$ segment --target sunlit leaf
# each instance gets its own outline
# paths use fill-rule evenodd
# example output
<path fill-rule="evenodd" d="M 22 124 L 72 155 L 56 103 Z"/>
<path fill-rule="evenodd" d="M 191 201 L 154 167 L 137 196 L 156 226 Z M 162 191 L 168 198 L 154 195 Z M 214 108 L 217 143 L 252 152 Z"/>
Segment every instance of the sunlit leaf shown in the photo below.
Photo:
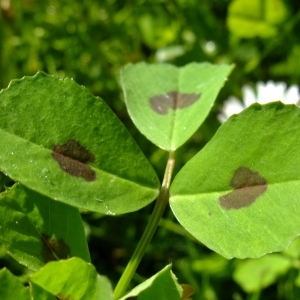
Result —
<path fill-rule="evenodd" d="M 119 300 L 152 300 L 156 299 L 163 300 L 181 300 L 181 296 L 183 292 L 182 287 L 178 284 L 177 279 L 171 270 L 171 265 L 169 265 L 133 289 L 126 295 Z"/>
<path fill-rule="evenodd" d="M 170 15 L 164 10 L 159 10 L 159 15 L 155 14 L 150 14 L 148 8 L 144 14 L 139 14 L 139 18 L 136 21 L 137 25 L 139 28 L 144 43 L 151 48 L 159 49 L 167 44 L 173 43 L 176 39 L 178 35 L 180 30 L 178 20 L 170 18 Z"/>
<path fill-rule="evenodd" d="M 125 128 L 102 100 L 93 96 L 83 87 L 78 85 L 71 79 L 60 80 L 40 72 L 34 76 L 12 81 L 8 89 L 0 91 L 0 169 L 10 177 L 28 187 L 59 201 L 81 208 L 113 215 L 137 210 L 154 200 L 158 192 L 159 182 L 157 176 L 148 162 Z"/>
<path fill-rule="evenodd" d="M 197 259 L 194 259 L 190 264 L 191 269 L 195 272 L 203 274 L 208 274 L 208 276 L 212 276 L 216 277 L 217 276 L 221 276 L 228 267 L 228 262 L 230 262 L 223 257 L 215 253 L 211 253 L 211 254 L 205 256 Z"/>
<path fill-rule="evenodd" d="M 272 254 L 256 259 L 250 259 L 239 262 L 238 266 L 233 275 L 234 280 L 248 293 L 260 291 L 270 285 L 276 281 L 279 275 L 283 274 L 290 268 L 291 264 L 291 260 L 283 255 L 276 254 Z"/>
<path fill-rule="evenodd" d="M 175 150 L 187 141 L 198 128 L 207 116 L 215 100 L 217 95 L 233 66 L 223 65 L 219 66 L 206 63 L 199 64 L 193 63 L 180 68 L 167 64 L 148 65 L 144 63 L 130 64 L 124 67 L 121 73 L 121 81 L 125 97 L 127 108 L 132 119 L 137 127 L 148 139 L 161 148 L 168 150 Z"/>
<path fill-rule="evenodd" d="M 31 283 L 30 286 L 30 291 L 32 299 L 33 300 L 57 300 L 57 298 L 53 295 L 42 288 L 35 284 Z"/>
<path fill-rule="evenodd" d="M 62 260 L 58 262 L 50 262 L 35 273 L 29 280 L 60 299 L 85 300 L 113 300 L 113 294 L 109 281 L 104 277 L 97 274 L 96 269 L 90 264 L 78 258 L 72 258 L 68 260 Z"/>
<path fill-rule="evenodd" d="M 39 268 L 49 261 L 67 258 L 74 256 L 78 256 L 87 261 L 90 261 L 86 239 L 82 222 L 78 209 L 57 201 L 52 200 L 20 185 L 21 184 L 17 184 L 0 195 L 0 239 L 10 255 L 15 258 L 18 262 L 26 266 L 30 269 L 35 270 Z"/>
<path fill-rule="evenodd" d="M 278 35 L 278 30 L 277 25 L 283 22 L 287 18 L 288 14 L 287 9 L 285 5 L 282 0 L 233 0 L 229 6 L 227 22 L 229 28 L 232 33 L 239 37 L 244 38 L 253 38 L 257 36 L 264 38 L 268 38 Z"/>
<path fill-rule="evenodd" d="M 270 75 L 276 77 L 285 76 L 289 76 L 292 78 L 300 78 L 300 63 L 299 59 L 300 53 L 300 45 L 296 44 L 296 45 L 292 47 L 289 54 L 283 62 L 282 60 L 275 64 L 270 68 Z"/>
<path fill-rule="evenodd" d="M 22 283 L 8 270 L 4 268 L 4 269 L 0 270 L 0 299 L 7 300 L 31 300 L 28 287 L 24 287 Z"/>
<path fill-rule="evenodd" d="M 222 125 L 211 141 L 190 161 L 183 168 L 175 178 L 170 191 L 171 196 L 170 201 L 171 207 L 178 220 L 187 230 L 208 247 L 227 258 L 238 257 L 238 258 L 259 257 L 267 253 L 285 249 L 294 238 L 300 234 L 300 220 L 299 215 L 300 193 L 300 108 L 293 105 L 283 105 L 280 101 L 263 106 L 256 104 L 247 109 L 240 114 L 232 117 Z"/>
<path fill-rule="evenodd" d="M 288 248 L 283 251 L 282 253 L 283 253 L 287 256 L 291 258 L 298 259 L 300 256 L 300 237 L 298 237 L 292 241 Z"/>

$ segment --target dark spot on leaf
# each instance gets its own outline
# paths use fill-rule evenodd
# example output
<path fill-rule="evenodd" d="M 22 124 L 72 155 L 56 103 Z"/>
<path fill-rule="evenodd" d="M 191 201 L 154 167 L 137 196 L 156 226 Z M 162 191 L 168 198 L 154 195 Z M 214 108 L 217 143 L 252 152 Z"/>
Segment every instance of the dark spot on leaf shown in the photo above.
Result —
<path fill-rule="evenodd" d="M 58 240 L 54 238 L 52 238 L 46 234 L 42 233 L 41 237 L 42 243 L 43 244 L 41 253 L 45 262 L 54 261 L 61 259 L 66 259 L 70 257 L 71 257 L 70 249 L 63 239 Z"/>
<path fill-rule="evenodd" d="M 126 300 L 137 300 L 138 298 L 138 296 L 133 296 L 126 298 Z"/>
<path fill-rule="evenodd" d="M 65 144 L 61 145 L 54 145 L 53 148 L 52 156 L 58 163 L 63 171 L 70 174 L 70 175 L 84 178 L 87 181 L 93 181 L 96 179 L 96 175 L 95 171 L 91 169 L 92 168 L 85 163 L 90 162 L 94 162 L 96 157 L 91 153 L 77 141 L 70 139 Z"/>
<path fill-rule="evenodd" d="M 161 95 L 157 95 L 150 98 L 150 104 L 152 109 L 159 114 L 163 114 L 161 115 L 167 114 L 169 109 L 173 109 L 174 110 L 178 109 L 182 109 L 191 105 L 200 99 L 201 95 L 199 92 L 199 94 L 195 94 L 181 93 L 173 91 L 169 92 L 169 93 Z"/>
<path fill-rule="evenodd" d="M 259 173 L 250 169 L 246 167 L 239 167 L 235 172 L 230 182 L 230 184 L 235 190 L 226 195 L 220 197 L 219 200 L 220 205 L 226 209 L 238 209 L 249 206 L 261 195 L 267 190 L 267 183 L 266 179 L 262 177 Z"/>
<path fill-rule="evenodd" d="M 53 151 L 61 154 L 68 157 L 81 162 L 84 163 L 89 162 L 87 161 L 94 162 L 95 158 L 93 154 L 91 153 L 77 141 L 72 139 L 69 139 L 65 144 L 61 145 L 54 145 L 53 147 Z"/>
<path fill-rule="evenodd" d="M 63 171 L 70 174 L 70 175 L 83 178 L 87 181 L 93 181 L 96 179 L 96 175 L 95 171 L 91 169 L 91 167 L 87 165 L 76 160 L 70 158 L 58 153 L 54 152 L 52 152 L 52 154 L 53 158 L 57 161 Z"/>

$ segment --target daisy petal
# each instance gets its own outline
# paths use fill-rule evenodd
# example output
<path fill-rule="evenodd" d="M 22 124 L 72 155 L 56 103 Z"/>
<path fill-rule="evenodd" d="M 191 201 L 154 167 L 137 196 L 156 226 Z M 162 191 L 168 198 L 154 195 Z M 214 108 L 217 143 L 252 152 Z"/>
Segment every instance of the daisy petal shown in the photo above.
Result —
<path fill-rule="evenodd" d="M 223 103 L 223 106 L 221 110 L 221 114 L 218 115 L 218 120 L 222 123 L 227 120 L 230 116 L 234 114 L 238 114 L 240 112 L 245 108 L 242 103 L 239 99 L 233 96 L 231 97 Z"/>
<path fill-rule="evenodd" d="M 268 96 L 268 94 L 266 90 L 266 85 L 262 82 L 258 82 L 256 86 L 257 86 L 257 102 L 261 104 L 264 104 L 268 102 L 267 100 L 266 102 L 266 100 Z M 271 85 L 271 82 L 269 82 L 269 85 Z"/>
<path fill-rule="evenodd" d="M 243 102 L 242 102 L 237 98 L 233 96 L 224 102 L 221 112 L 218 116 L 219 121 L 222 123 L 226 121 L 231 115 L 236 114 L 240 112 L 245 108 L 256 102 L 261 104 L 265 104 L 271 102 L 277 101 L 281 101 L 285 104 L 295 104 L 300 106 L 300 100 L 299 85 L 293 85 L 288 88 L 285 82 L 275 82 L 270 80 L 267 83 L 259 82 L 256 85 L 256 92 L 250 85 L 246 85 L 242 86 Z"/>
<path fill-rule="evenodd" d="M 261 82 L 258 89 L 258 95 L 259 101 L 261 104 L 265 104 L 270 102 L 279 101 L 283 101 L 284 95 L 284 93 L 286 89 L 286 83 L 282 82 L 275 83 L 272 81 L 268 81 L 265 85 Z"/>
<path fill-rule="evenodd" d="M 256 98 L 255 93 L 252 87 L 248 85 L 244 85 L 242 88 L 243 100 L 244 103 L 246 107 L 247 107 L 256 102 Z"/>
<path fill-rule="evenodd" d="M 278 101 L 278 100 L 283 102 L 284 100 L 284 96 L 286 88 L 286 83 L 282 82 L 279 82 L 275 84 L 275 88 L 274 89 L 270 89 L 270 95 L 269 102 Z"/>
<path fill-rule="evenodd" d="M 293 85 L 289 87 L 285 94 L 283 101 L 286 104 L 297 104 L 299 100 L 299 87 L 297 85 Z"/>
<path fill-rule="evenodd" d="M 217 115 L 217 118 L 220 123 L 224 123 L 228 118 L 227 116 L 221 113 Z"/>

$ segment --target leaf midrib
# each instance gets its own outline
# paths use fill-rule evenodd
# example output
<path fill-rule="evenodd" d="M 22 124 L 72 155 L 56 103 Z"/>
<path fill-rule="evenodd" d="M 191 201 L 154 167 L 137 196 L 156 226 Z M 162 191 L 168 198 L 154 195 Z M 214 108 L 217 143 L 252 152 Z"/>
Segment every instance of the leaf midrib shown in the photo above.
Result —
<path fill-rule="evenodd" d="M 239 189 L 230 189 L 218 191 L 205 192 L 201 193 L 189 194 L 176 194 L 172 195 L 172 188 L 171 186 L 170 194 L 170 198 L 175 197 L 179 197 L 183 196 L 188 197 L 193 197 L 199 195 L 217 194 L 223 194 L 232 192 L 236 190 L 241 190 Z M 290 180 L 279 182 L 270 183 L 268 182 L 266 186 L 267 186 L 267 189 L 270 186 L 285 184 L 285 183 L 298 182 L 300 183 L 300 177 L 299 180 Z M 265 185 L 256 185 L 252 187 L 256 187 L 263 186 Z M 259 196 L 263 196 L 265 194 L 263 194 Z"/>
<path fill-rule="evenodd" d="M 155 188 L 150 187 L 132 180 L 123 177 L 118 174 L 112 173 L 97 167 L 92 166 L 94 165 L 87 164 L 88 166 L 97 171 L 100 173 L 100 172 L 110 175 L 108 176 L 112 176 L 116 177 L 121 180 L 135 184 L 144 188 L 147 189 L 154 191 L 159 189 L 159 187 Z M 26 144 L 35 145 L 32 147 L 37 147 L 41 149 L 41 151 L 44 151 L 49 153 L 49 159 L 53 160 L 52 155 L 51 157 L 51 152 L 53 152 L 53 150 L 48 149 L 50 148 L 42 147 L 42 146 L 32 142 L 32 141 L 26 139 L 15 134 L 13 134 L 7 131 L 0 128 L 0 134 L 3 132 L 8 135 L 15 139 L 21 140 L 21 143 Z M 3 172 L 9 174 L 10 172 L 6 170 L 6 171 Z M 1 151 L 0 154 L 1 156 Z M 1 161 L 0 164 L 1 166 Z"/>
<path fill-rule="evenodd" d="M 171 130 L 170 147 L 170 152 L 176 150 L 176 146 L 174 144 L 175 127 L 177 116 L 177 106 L 176 104 L 174 110 L 170 109 L 172 111 L 171 126 Z M 176 103 L 177 105 L 178 98 L 180 92 L 179 87 L 180 89 L 180 83 L 181 71 L 180 73 L 181 68 L 178 68 L 176 69 L 178 73 L 177 80 L 177 91 L 174 92 L 177 92 Z M 173 148 L 174 146 L 174 150 Z"/>

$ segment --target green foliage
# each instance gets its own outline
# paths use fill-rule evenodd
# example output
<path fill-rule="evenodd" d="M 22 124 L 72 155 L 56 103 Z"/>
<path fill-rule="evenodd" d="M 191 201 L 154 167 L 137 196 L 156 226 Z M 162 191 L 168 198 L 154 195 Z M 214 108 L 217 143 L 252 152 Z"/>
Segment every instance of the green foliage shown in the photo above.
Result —
<path fill-rule="evenodd" d="M 291 261 L 286 257 L 276 254 L 271 254 L 273 255 L 268 255 L 255 260 L 248 260 L 241 263 L 239 265 L 235 271 L 234 275 L 234 279 L 241 285 L 243 289 L 249 293 L 259 291 L 275 282 L 278 276 L 287 272 L 291 265 Z"/>
<path fill-rule="evenodd" d="M 171 196 L 170 203 L 175 216 L 186 229 L 207 246 L 213 250 L 228 258 L 236 257 L 240 258 L 253 257 L 259 257 L 269 252 L 280 251 L 286 248 L 294 238 L 300 234 L 296 208 L 299 204 L 299 200 L 294 196 L 298 187 L 299 178 L 297 170 L 300 168 L 299 145 L 298 133 L 300 129 L 300 109 L 292 105 L 283 105 L 280 101 L 263 106 L 255 104 L 240 114 L 232 117 L 222 125 L 214 137 L 179 173 L 172 184 L 170 191 Z"/>
<path fill-rule="evenodd" d="M 1 281 L 0 289 L 0 293 L 1 299 L 10 300 L 18 299 L 23 300 L 29 300 L 30 298 L 29 289 L 23 286 L 23 284 L 15 277 L 13 275 L 10 271 L 4 268 L 5 269 L 0 270 L 0 283 Z"/>
<path fill-rule="evenodd" d="M 31 295 L 33 300 L 37 299 L 42 300 L 56 300 L 57 298 L 53 295 L 37 285 L 36 285 L 32 283 L 30 285 L 30 289 Z"/>
<path fill-rule="evenodd" d="M 63 299 L 70 298 L 76 300 L 95 299 L 108 300 L 112 300 L 112 292 L 111 287 L 107 279 L 97 274 L 95 268 L 90 264 L 85 262 L 78 258 L 70 258 L 72 259 L 55 262 L 51 262 L 49 263 L 34 274 L 30 279 L 30 281 L 57 297 Z"/>
<path fill-rule="evenodd" d="M 287 19 L 288 15 L 287 9 L 283 1 L 279 0 L 233 0 L 229 7 L 229 12 L 227 21 L 229 29 L 237 36 L 243 38 L 252 38 L 258 36 L 264 38 L 270 38 L 276 36 L 279 30 L 278 25 L 282 23 Z"/>
<path fill-rule="evenodd" d="M 299 143 L 298 138 L 300 111 L 297 107 L 276 102 L 263 106 L 255 104 L 240 114 L 232 117 L 222 125 L 214 137 L 177 175 L 170 189 L 170 203 L 174 214 L 184 228 L 209 247 L 228 258 L 237 257 L 241 258 L 258 257 L 270 252 L 283 250 L 299 233 L 297 219 L 297 201 L 291 192 L 297 190 L 297 171 L 300 167 L 298 156 Z M 145 187 L 154 190 L 157 180 L 155 174 L 131 139 L 124 134 L 124 130 L 104 104 L 99 109 L 97 101 L 82 88 L 67 80 L 58 80 L 39 72 L 36 76 L 12 82 L 9 88 L 0 92 L 0 98 L 3 109 L 1 116 L 1 137 L 6 143 L 1 149 L 1 169 L 14 179 L 53 198 L 72 205 L 96 210 L 92 198 L 87 199 L 77 189 L 95 190 L 103 198 L 102 202 L 116 201 L 120 212 L 130 211 L 128 199 L 137 201 L 144 197 L 153 198 L 143 191 L 134 198 L 129 198 L 135 191 Z M 89 271 L 92 266 L 77 258 L 66 261 L 48 262 L 76 256 L 89 260 L 89 256 L 83 236 L 78 210 L 29 190 L 21 185 L 17 184 L 2 194 L 1 205 L 3 243 L 13 257 L 29 268 L 37 271 L 30 280 L 51 294 L 60 297 L 71 297 L 75 299 L 97 299 L 105 294 L 105 299 L 113 299 L 110 289 L 95 271 Z M 235 278 L 247 292 L 253 292 L 270 284 L 277 276 L 290 268 L 290 261 L 278 255 L 262 258 L 258 270 L 253 263 L 240 265 L 235 274 Z M 181 109 L 183 113 L 169 122 L 174 125 L 174 120 L 185 126 L 190 118 L 189 112 L 189 106 L 200 100 L 197 95 L 190 104 L 190 95 L 198 94 L 192 90 L 175 96 L 170 105 L 168 88 L 160 92 L 164 97 L 158 97 L 153 104 L 147 90 L 141 89 L 140 98 L 148 100 L 140 104 L 133 99 L 131 111 L 139 107 L 153 110 L 155 114 L 161 115 L 160 107 L 166 108 L 164 114 L 171 108 L 176 112 Z M 135 297 L 142 299 L 151 299 L 159 295 L 164 299 L 180 299 L 183 289 L 171 287 L 176 283 L 169 266 L 122 298 Z M 167 202 L 174 158 L 171 152 L 159 197 L 151 220 L 144 236 L 152 236 L 158 221 Z M 72 108 L 82 123 L 90 118 L 104 125 L 84 127 L 90 134 L 85 136 L 83 131 L 74 129 L 80 124 L 73 117 L 65 118 L 64 127 L 73 129 L 72 135 L 55 127 L 59 113 L 55 106 L 59 106 L 61 115 Z M 249 282 L 244 274 L 264 273 L 269 263 L 274 269 L 258 282 Z M 113 189 L 127 191 L 123 178 L 136 183 L 124 198 L 114 196 Z M 87 282 L 82 291 L 75 286 L 89 272 L 93 272 L 91 282 Z M 32 113 L 38 111 L 51 130 L 46 131 Z M 115 299 L 119 299 L 127 287 L 127 279 L 116 290 Z M 132 261 L 139 261 L 145 250 L 138 246 Z M 130 264 L 123 274 L 124 278 L 130 278 L 135 270 Z M 52 109 L 43 110 L 40 99 L 46 99 Z M 22 113 L 29 102 L 33 109 L 24 117 Z M 98 131 L 102 141 L 107 140 L 96 148 Z M 206 75 L 209 83 L 215 78 L 214 72 Z M 81 97 L 80 106 L 74 103 L 75 95 Z M 194 77 L 204 72 L 200 69 L 194 68 Z M 173 69 L 168 65 L 160 65 L 162 71 Z M 32 120 L 31 127 L 23 128 L 27 120 Z M 38 90 L 33 100 L 28 101 L 34 90 Z M 48 280 L 54 273 L 58 275 L 56 280 Z M 141 245 L 150 240 L 142 236 Z M 91 116 L 97 107 L 98 118 Z M 114 151 L 115 143 L 121 143 L 118 150 Z M 101 189 L 94 188 L 92 182 L 98 183 Z M 83 113 L 86 107 L 94 107 L 87 113 Z M 109 172 L 118 178 L 112 181 Z M 284 161 L 277 159 L 287 153 Z M 71 201 L 66 201 L 66 195 L 73 197 Z M 59 225 L 63 219 L 67 219 L 63 226 Z M 141 117 L 140 127 L 145 126 Z M 57 182 L 63 182 L 63 187 L 58 186 Z M 287 140 L 283 147 L 277 146 Z M 177 292 L 171 296 L 169 290 Z M 138 79 L 143 77 L 137 71 Z M 58 95 L 63 95 L 63 103 Z M 211 106 L 210 102 L 205 102 L 206 106 Z M 144 166 L 144 174 L 139 167 Z M 165 270 L 169 277 L 165 278 Z"/>
<path fill-rule="evenodd" d="M 207 116 L 223 83 L 233 66 L 215 66 L 203 63 L 199 64 L 193 63 L 181 68 L 177 68 L 171 65 L 164 64 L 154 65 L 147 65 L 144 63 L 133 65 L 129 65 L 124 68 L 121 73 L 121 81 L 124 91 L 127 108 L 134 123 L 143 134 L 156 145 L 164 149 L 173 151 L 183 145 L 198 128 L 203 122 Z M 185 121 L 189 118 L 190 122 Z"/>
<path fill-rule="evenodd" d="M 139 300 L 145 300 L 156 299 L 167 300 L 169 299 L 180 300 L 183 292 L 183 290 L 178 283 L 177 279 L 171 270 L 171 265 L 168 265 L 162 270 L 136 287 L 125 296 L 119 300 L 133 299 L 132 298 Z"/>
<path fill-rule="evenodd" d="M 1 91 L 0 96 L 0 106 L 1 138 L 5 146 L 0 149 L 0 169 L 13 179 L 21 182 L 26 186 L 59 201 L 84 209 L 113 215 L 137 210 L 154 200 L 158 193 L 159 182 L 155 173 L 126 130 L 101 99 L 93 97 L 85 88 L 79 86 L 70 79 L 60 80 L 42 73 L 38 73 L 33 77 L 12 81 L 8 89 Z M 64 182 L 63 190 L 58 182 Z"/>
<path fill-rule="evenodd" d="M 42 195 L 30 190 L 19 184 L 16 185 L 0 195 L 0 240 L 3 244 L 11 256 L 15 258 L 20 263 L 32 270 L 36 270 L 43 266 L 48 261 L 63 259 L 73 256 L 77 256 L 89 262 L 90 258 L 86 240 L 80 215 L 78 209 L 50 199 Z"/>
<path fill-rule="evenodd" d="M 145 76 L 149 67 L 157 68 L 156 62 L 169 62 L 178 70 L 184 70 L 186 64 L 208 62 L 212 65 L 236 64 L 230 78 L 216 99 L 222 80 L 213 97 L 207 99 L 207 105 L 191 117 L 180 117 L 180 122 L 191 129 L 189 133 L 181 132 L 173 144 L 161 137 L 158 144 L 159 132 L 166 129 L 161 126 L 164 115 L 151 124 L 159 131 L 150 134 L 150 125 L 144 123 L 153 111 L 141 105 L 141 110 L 149 113 L 142 117 L 126 96 L 129 113 L 138 129 L 149 139 L 165 149 L 176 149 L 174 174 L 180 171 L 172 187 L 172 193 L 179 185 L 184 191 L 190 186 L 199 188 L 194 199 L 200 199 L 202 183 L 222 184 L 223 191 L 214 196 L 209 193 L 207 202 L 182 200 L 178 202 L 189 214 L 198 235 L 211 234 L 209 244 L 214 238 L 214 233 L 222 241 L 229 237 L 226 247 L 233 248 L 230 229 L 236 224 L 232 234 L 241 239 L 235 250 L 242 251 L 244 240 L 237 231 L 240 227 L 251 252 L 270 243 L 262 238 L 269 228 L 276 250 L 283 249 L 297 233 L 298 205 L 288 205 L 297 202 L 297 179 L 286 184 L 282 181 L 274 183 L 248 207 L 227 210 L 217 205 L 220 197 L 226 202 L 234 190 L 230 183 L 235 162 L 243 160 L 247 168 L 254 171 L 243 159 L 244 154 L 239 147 L 232 149 L 232 144 L 238 144 L 235 132 L 253 153 L 245 151 L 261 176 L 256 184 L 276 178 L 297 177 L 297 171 L 288 172 L 288 164 L 296 170 L 290 150 L 295 151 L 298 133 L 291 126 L 292 138 L 287 125 L 294 121 L 288 117 L 281 117 L 281 124 L 269 122 L 260 130 L 255 109 L 251 108 L 236 118 L 231 119 L 215 134 L 219 126 L 216 116 L 224 100 L 231 94 L 240 98 L 242 85 L 266 80 L 285 81 L 287 85 L 299 83 L 300 18 L 298 1 L 272 0 L 249 1 L 243 0 L 224 0 L 124 1 L 54 1 L 1 0 L 0 8 L 0 88 L 6 88 L 12 78 L 20 78 L 26 75 L 32 76 L 41 70 L 57 77 L 49 77 L 42 73 L 30 79 L 17 80 L 7 89 L 1 92 L 0 108 L 0 269 L 0 299 L 58 299 L 53 293 L 65 288 L 57 286 L 50 292 L 30 280 L 32 272 L 18 263 L 26 264 L 39 272 L 48 266 L 41 257 L 41 234 L 45 229 L 48 246 L 56 245 L 55 240 L 68 240 L 68 246 L 87 262 L 70 259 L 81 268 L 78 273 L 88 268 L 95 279 L 95 269 L 88 263 L 89 257 L 99 273 L 107 275 L 114 287 L 146 226 L 152 205 L 140 209 L 151 202 L 157 196 L 159 185 L 157 177 L 162 178 L 168 153 L 153 145 L 138 132 L 129 118 L 118 86 L 119 72 L 122 66 L 143 61 Z M 181 282 L 187 282 L 195 288 L 195 295 L 183 294 L 185 298 L 197 300 L 300 299 L 299 252 L 299 239 L 294 240 L 288 249 L 256 259 L 228 260 L 207 248 L 180 225 L 169 209 L 160 222 L 159 229 L 150 245 L 129 288 L 147 286 L 148 280 L 172 261 L 174 272 Z M 81 149 L 94 149 L 101 158 L 101 167 L 97 161 L 84 163 L 104 178 L 100 189 L 99 180 L 87 182 L 83 177 L 70 175 L 62 170 L 58 162 L 48 160 L 54 146 L 57 151 Z M 205 203 L 219 212 L 224 211 L 217 222 L 228 220 L 223 229 L 218 222 L 208 229 L 207 219 L 202 219 L 194 208 L 205 210 Z M 141 84 L 144 73 L 136 74 L 134 70 L 130 81 L 139 79 L 131 89 L 145 93 L 154 86 L 155 79 L 164 86 L 171 79 L 152 76 L 144 89 Z M 111 147 L 102 157 L 101 130 L 94 132 L 94 126 L 101 128 L 111 122 L 119 129 L 110 132 L 104 142 Z M 182 175 L 192 164 L 191 158 L 199 152 L 198 157 L 207 157 L 209 161 L 202 161 L 194 176 L 188 174 L 186 180 Z M 264 130 L 273 134 L 278 143 L 271 141 L 256 149 L 250 142 L 263 136 Z M 116 195 L 107 209 L 92 200 L 108 194 Z M 51 262 L 43 275 L 54 274 L 45 285 L 60 281 Z M 112 291 L 107 281 L 103 280 L 97 287 L 112 300 Z M 217 165 L 218 172 L 204 168 L 218 159 L 229 168 L 229 172 Z M 100 95 L 116 114 L 117 119 L 101 101 L 74 82 L 84 85 L 93 95 Z M 77 287 L 88 282 L 88 276 L 67 286 L 74 294 Z M 117 177 L 117 184 L 109 181 L 111 174 L 106 167 L 122 173 L 125 177 Z M 251 245 L 247 229 L 257 233 L 260 225 L 261 234 Z M 3 106 L 3 94 L 13 96 L 18 101 L 10 100 L 7 108 Z M 55 247 L 47 247 L 54 258 L 59 260 L 60 254 Z M 192 106 L 177 110 L 175 124 L 181 112 L 194 111 Z M 194 79 L 200 84 L 210 79 L 202 74 Z M 83 238 L 83 228 L 77 208 L 82 209 L 83 223 L 87 239 Z M 171 205 L 177 217 L 182 212 L 173 208 L 177 196 L 172 196 Z M 205 173 L 210 175 L 198 186 L 196 180 Z M 124 137 L 128 142 L 128 154 L 122 152 Z M 125 125 L 142 151 L 136 145 L 118 119 Z M 220 142 L 226 128 L 228 141 Z M 46 185 L 49 175 L 56 186 Z M 287 133 L 288 139 L 280 138 L 283 129 Z M 64 223 L 66 211 L 70 217 L 68 224 Z M 270 207 L 264 202 L 278 199 Z M 262 165 L 260 153 L 269 164 Z M 234 126 L 235 122 L 243 125 L 241 130 Z M 62 101 L 68 90 L 68 102 Z M 240 174 L 252 174 L 240 168 Z M 278 110 L 287 113 L 288 107 L 284 107 Z M 91 107 L 84 107 L 88 98 Z M 99 107 L 108 114 L 99 114 Z M 16 85 L 24 87 L 21 94 Z M 229 148 L 214 149 L 212 145 Z M 22 242 L 29 247 L 18 248 Z M 88 240 L 90 255 L 85 248 Z M 145 287 L 138 297 L 148 291 Z M 261 110 L 271 113 L 270 107 Z M 30 257 L 31 247 L 36 253 Z M 264 203 L 260 212 L 256 208 Z M 69 264 L 69 260 L 56 262 Z M 269 150 L 276 155 L 269 157 Z M 33 164 L 27 163 L 34 156 Z M 278 221 L 280 212 L 284 218 Z M 88 115 L 94 116 L 91 123 Z M 156 175 L 147 160 L 153 165 Z M 111 213 L 120 214 L 112 218 Z M 214 227 L 217 223 L 221 232 Z M 13 180 L 22 182 L 15 185 Z M 287 171 L 281 174 L 281 168 Z"/>

